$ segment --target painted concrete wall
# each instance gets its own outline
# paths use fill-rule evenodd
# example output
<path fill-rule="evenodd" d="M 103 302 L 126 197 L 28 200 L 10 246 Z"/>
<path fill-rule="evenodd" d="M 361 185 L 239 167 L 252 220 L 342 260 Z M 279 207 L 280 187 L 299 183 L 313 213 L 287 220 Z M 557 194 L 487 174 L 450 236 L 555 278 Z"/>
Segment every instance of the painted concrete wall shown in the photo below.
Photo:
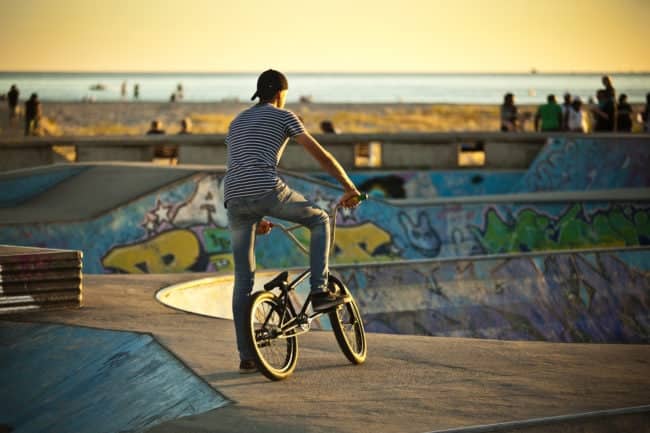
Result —
<path fill-rule="evenodd" d="M 103 433 L 142 431 L 167 420 L 200 413 L 226 405 L 228 401 L 185 366 L 174 356 L 156 342 L 150 335 L 61 325 L 0 322 L 0 400 L 0 421 L 12 427 L 15 433 L 44 432 Z"/>
<path fill-rule="evenodd" d="M 598 139 L 593 137 L 572 140 L 562 139 L 550 140 L 540 152 L 512 192 L 563 191 L 578 191 L 613 188 L 650 187 L 650 140 L 641 138 L 624 140 L 619 138 Z"/>
<path fill-rule="evenodd" d="M 603 189 L 646 187 L 650 186 L 650 142 L 646 139 L 601 139 L 592 136 L 578 139 L 550 139 L 527 170 L 515 171 L 464 170 L 452 171 L 379 171 L 355 172 L 350 175 L 354 182 L 372 195 L 390 198 L 424 198 L 469 196 L 547 191 L 579 191 Z M 336 183 L 333 177 L 316 172 L 317 178 Z"/>
<path fill-rule="evenodd" d="M 353 211 L 346 211 L 340 215 L 333 262 L 338 263 L 455 257 L 530 251 L 607 247 L 626 247 L 650 244 L 650 198 L 622 201 L 613 195 L 611 200 L 594 201 L 514 202 L 467 201 L 413 205 L 395 205 L 372 199 Z M 84 251 L 84 271 L 88 273 L 118 272 L 137 273 L 152 273 L 229 270 L 233 267 L 226 211 L 223 205 L 223 171 L 201 171 L 189 178 L 145 195 L 92 220 L 66 223 L 30 224 L 0 224 L 0 243 L 78 250 Z M 644 170 L 647 166 L 648 146 L 643 141 L 629 140 L 609 146 L 605 141 L 586 138 L 577 140 L 559 140 L 549 143 L 521 182 L 530 188 L 544 190 L 548 185 L 542 182 L 554 182 L 553 189 L 603 188 L 611 177 L 611 186 L 650 186 L 650 171 Z M 278 230 L 258 239 L 257 262 L 259 268 L 273 268 L 306 265 L 306 258 Z M 322 207 L 330 208 L 342 192 L 326 184 L 285 174 L 286 182 Z M 101 184 L 91 190 L 98 195 L 115 186 Z M 83 197 L 61 197 L 61 205 L 65 206 L 66 200 L 83 200 Z M 300 230 L 296 235 L 308 243 L 308 233 Z"/>
<path fill-rule="evenodd" d="M 357 209 L 339 214 L 333 263 L 337 263 L 454 257 L 471 255 L 581 248 L 634 246 L 650 244 L 650 201 L 625 202 L 489 203 L 450 203 L 416 206 L 395 206 L 382 201 L 370 200 Z M 172 186 L 146 196 L 93 220 L 69 223 L 0 225 L 0 243 L 80 250 L 84 251 L 84 273 L 118 272 L 137 273 L 232 270 L 232 258 L 226 212 L 222 202 L 222 173 L 203 172 Z M 258 238 L 257 262 L 260 269 L 306 265 L 306 257 L 277 229 L 268 236 Z M 323 207 L 330 209 L 342 192 L 327 185 L 287 175 L 284 180 Z M 295 234 L 308 244 L 308 232 L 302 230 Z"/>
<path fill-rule="evenodd" d="M 437 260 L 338 267 L 336 271 L 353 291 L 363 313 L 366 329 L 370 332 L 524 340 L 565 342 L 650 343 L 650 248 L 627 250 L 542 253 L 502 257 L 469 258 L 454 260 Z"/>
<path fill-rule="evenodd" d="M 509 193 L 513 185 L 518 183 L 524 174 L 524 170 L 511 171 L 463 170 L 461 171 L 428 171 L 372 172 L 356 171 L 349 173 L 351 179 L 361 190 L 366 192 L 373 197 L 398 199 L 407 198 L 426 198 L 472 196 Z M 332 183 L 336 183 L 336 179 L 326 174 L 315 172 L 314 177 Z"/>

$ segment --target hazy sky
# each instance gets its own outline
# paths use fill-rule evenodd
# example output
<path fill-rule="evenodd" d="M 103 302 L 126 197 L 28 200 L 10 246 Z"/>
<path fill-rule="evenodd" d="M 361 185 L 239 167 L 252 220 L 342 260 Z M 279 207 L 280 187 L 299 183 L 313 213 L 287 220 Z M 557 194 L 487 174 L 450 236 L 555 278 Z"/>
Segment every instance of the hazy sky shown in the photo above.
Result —
<path fill-rule="evenodd" d="M 87 71 L 258 71 L 271 67 L 290 72 L 310 71 L 391 72 L 478 72 L 501 71 L 527 72 L 534 67 L 541 71 L 650 71 L 650 0 L 282 0 L 0 0 L 0 70 Z"/>

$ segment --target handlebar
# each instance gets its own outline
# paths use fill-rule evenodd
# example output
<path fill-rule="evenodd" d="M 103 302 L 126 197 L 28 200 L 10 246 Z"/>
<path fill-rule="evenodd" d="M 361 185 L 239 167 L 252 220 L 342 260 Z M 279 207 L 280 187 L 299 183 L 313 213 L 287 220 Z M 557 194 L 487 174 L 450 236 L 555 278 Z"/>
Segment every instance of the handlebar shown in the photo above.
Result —
<path fill-rule="evenodd" d="M 292 232 L 294 230 L 304 226 L 300 224 L 296 224 L 288 227 L 278 223 L 271 223 L 271 227 L 277 227 L 281 229 L 296 245 L 304 254 L 309 254 L 308 249 L 304 246 L 302 242 L 298 240 Z M 330 254 L 332 250 L 332 245 L 334 244 L 336 225 L 336 217 L 338 210 L 343 207 L 338 201 L 331 209 L 331 210 L 328 214 L 330 218 L 330 250 L 328 254 Z M 357 197 L 359 203 L 368 199 L 368 193 L 360 193 Z"/>

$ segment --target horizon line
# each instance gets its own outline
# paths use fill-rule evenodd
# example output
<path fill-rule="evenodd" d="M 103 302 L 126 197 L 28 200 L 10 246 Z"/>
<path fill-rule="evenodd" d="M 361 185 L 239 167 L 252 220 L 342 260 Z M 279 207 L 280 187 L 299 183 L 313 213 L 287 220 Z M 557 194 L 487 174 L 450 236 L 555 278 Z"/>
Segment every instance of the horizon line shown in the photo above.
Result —
<path fill-rule="evenodd" d="M 416 75 L 583 75 L 602 75 L 613 74 L 636 75 L 650 74 L 650 70 L 574 70 L 568 71 L 554 70 L 543 71 L 531 69 L 527 71 L 297 71 L 285 70 L 285 74 L 316 75 L 324 75 L 328 74 L 335 75 Z M 145 70 L 34 70 L 0 70 L 0 74 L 109 74 L 113 75 L 122 74 L 192 74 L 199 75 L 224 74 L 258 75 L 260 71 L 226 71 L 188 70 L 161 70 L 155 71 Z"/>

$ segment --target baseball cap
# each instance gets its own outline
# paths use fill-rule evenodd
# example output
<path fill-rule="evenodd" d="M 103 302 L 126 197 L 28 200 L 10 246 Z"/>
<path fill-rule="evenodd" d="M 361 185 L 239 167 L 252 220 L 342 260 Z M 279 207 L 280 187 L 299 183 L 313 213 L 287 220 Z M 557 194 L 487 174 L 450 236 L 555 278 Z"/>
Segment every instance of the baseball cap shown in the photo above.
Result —
<path fill-rule="evenodd" d="M 285 75 L 276 70 L 268 69 L 258 76 L 257 86 L 257 90 L 250 100 L 253 100 L 258 97 L 261 99 L 270 99 L 277 91 L 288 89 L 288 81 Z"/>

